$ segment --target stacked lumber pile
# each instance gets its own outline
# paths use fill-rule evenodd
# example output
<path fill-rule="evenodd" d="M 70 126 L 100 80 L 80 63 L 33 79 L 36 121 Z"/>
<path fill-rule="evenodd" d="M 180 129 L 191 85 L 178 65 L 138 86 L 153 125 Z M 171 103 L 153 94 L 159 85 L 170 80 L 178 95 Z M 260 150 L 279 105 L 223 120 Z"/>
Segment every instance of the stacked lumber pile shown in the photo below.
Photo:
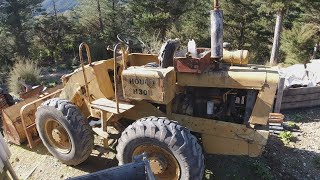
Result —
<path fill-rule="evenodd" d="M 307 87 L 293 88 L 285 89 L 283 92 L 282 102 L 281 106 L 281 110 L 288 109 L 301 108 L 308 107 L 319 106 L 320 104 L 320 87 L 318 86 L 316 87 Z"/>
<path fill-rule="evenodd" d="M 278 134 L 282 131 L 283 131 L 283 125 L 284 119 L 284 115 L 280 113 L 270 113 L 269 116 L 269 130 L 271 133 Z"/>

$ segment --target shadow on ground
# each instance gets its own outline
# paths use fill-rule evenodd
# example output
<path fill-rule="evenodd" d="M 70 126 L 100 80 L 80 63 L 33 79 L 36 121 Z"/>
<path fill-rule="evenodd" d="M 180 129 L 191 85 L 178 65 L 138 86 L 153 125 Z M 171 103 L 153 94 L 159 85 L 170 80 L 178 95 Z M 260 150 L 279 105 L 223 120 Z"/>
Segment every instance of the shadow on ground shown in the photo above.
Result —
<path fill-rule="evenodd" d="M 226 180 L 231 179 L 235 180 L 239 179 L 244 180 L 253 179 L 251 180 L 262 179 L 292 180 L 299 179 L 320 179 L 320 169 L 316 167 L 317 165 L 313 163 L 313 159 L 320 155 L 315 152 L 284 146 L 283 142 L 274 136 L 270 136 L 266 149 L 262 156 L 258 158 L 252 158 L 244 156 L 235 156 L 213 155 L 206 155 L 206 170 L 204 179 L 213 179 Z"/>
<path fill-rule="evenodd" d="M 112 159 L 104 157 L 99 157 L 94 155 L 90 155 L 88 159 L 83 163 L 77 166 L 74 166 L 74 168 L 75 168 L 88 173 L 91 173 L 106 169 L 117 166 L 118 164 L 118 162 L 116 158 L 112 158 Z"/>

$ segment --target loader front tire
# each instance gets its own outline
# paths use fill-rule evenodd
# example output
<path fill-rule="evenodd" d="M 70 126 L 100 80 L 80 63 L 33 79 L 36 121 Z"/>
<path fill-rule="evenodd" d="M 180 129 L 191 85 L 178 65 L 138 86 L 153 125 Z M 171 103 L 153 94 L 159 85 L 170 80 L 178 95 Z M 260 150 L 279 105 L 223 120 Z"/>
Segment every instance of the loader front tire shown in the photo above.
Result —
<path fill-rule="evenodd" d="M 44 145 L 52 155 L 64 163 L 68 165 L 77 165 L 81 163 L 87 159 L 91 153 L 94 145 L 94 139 L 93 135 L 92 130 L 87 121 L 80 111 L 75 105 L 68 101 L 56 98 L 45 101 L 41 106 L 39 106 L 36 113 L 36 126 L 40 137 Z"/>
<path fill-rule="evenodd" d="M 156 178 L 157 179 L 183 179 L 201 180 L 204 172 L 204 158 L 201 147 L 198 143 L 196 138 L 191 134 L 189 130 L 181 126 L 176 122 L 166 119 L 168 118 L 150 117 L 146 117 L 138 120 L 129 126 L 123 131 L 116 149 L 117 153 L 116 157 L 121 165 L 131 162 L 133 157 L 145 152 L 149 160 L 152 171 Z"/>

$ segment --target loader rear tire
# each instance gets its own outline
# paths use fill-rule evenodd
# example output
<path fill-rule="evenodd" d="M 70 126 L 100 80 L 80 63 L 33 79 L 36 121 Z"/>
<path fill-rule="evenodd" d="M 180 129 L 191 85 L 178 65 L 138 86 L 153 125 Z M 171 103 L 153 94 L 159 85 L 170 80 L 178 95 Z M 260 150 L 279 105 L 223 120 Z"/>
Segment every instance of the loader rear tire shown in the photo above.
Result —
<path fill-rule="evenodd" d="M 52 155 L 64 163 L 68 165 L 77 165 L 81 163 L 87 159 L 91 153 L 94 145 L 94 139 L 92 130 L 87 121 L 80 111 L 75 105 L 68 101 L 57 98 L 55 98 L 44 102 L 38 109 L 36 113 L 36 126 L 40 137 L 44 145 Z"/>
<path fill-rule="evenodd" d="M 117 153 L 116 157 L 121 165 L 131 162 L 133 157 L 145 152 L 149 160 L 151 168 L 157 180 L 158 179 L 182 179 L 180 180 L 188 179 L 197 180 L 202 178 L 204 171 L 204 158 L 201 147 L 198 143 L 196 138 L 191 134 L 189 130 L 181 126 L 177 123 L 166 118 L 152 117 L 146 117 L 138 120 L 129 126 L 123 131 L 116 149 Z"/>

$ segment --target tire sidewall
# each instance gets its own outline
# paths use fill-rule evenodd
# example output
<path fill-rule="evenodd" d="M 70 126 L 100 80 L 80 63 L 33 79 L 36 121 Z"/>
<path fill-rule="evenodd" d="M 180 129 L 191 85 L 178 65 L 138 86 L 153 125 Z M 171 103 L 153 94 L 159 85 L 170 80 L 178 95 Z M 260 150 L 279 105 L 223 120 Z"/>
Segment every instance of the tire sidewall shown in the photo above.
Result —
<path fill-rule="evenodd" d="M 63 116 L 62 112 L 53 107 L 45 106 L 44 107 L 40 107 L 37 112 L 36 126 L 39 133 L 40 138 L 41 138 L 43 143 L 51 154 L 62 161 L 69 161 L 73 159 L 76 155 L 75 149 L 77 148 L 76 146 L 75 139 L 76 137 L 72 131 L 72 128 L 67 119 Z M 69 137 L 71 142 L 71 148 L 70 152 L 66 153 L 62 153 L 57 151 L 50 143 L 45 131 L 45 125 L 50 119 L 54 119 L 61 124 L 68 134 Z"/>

